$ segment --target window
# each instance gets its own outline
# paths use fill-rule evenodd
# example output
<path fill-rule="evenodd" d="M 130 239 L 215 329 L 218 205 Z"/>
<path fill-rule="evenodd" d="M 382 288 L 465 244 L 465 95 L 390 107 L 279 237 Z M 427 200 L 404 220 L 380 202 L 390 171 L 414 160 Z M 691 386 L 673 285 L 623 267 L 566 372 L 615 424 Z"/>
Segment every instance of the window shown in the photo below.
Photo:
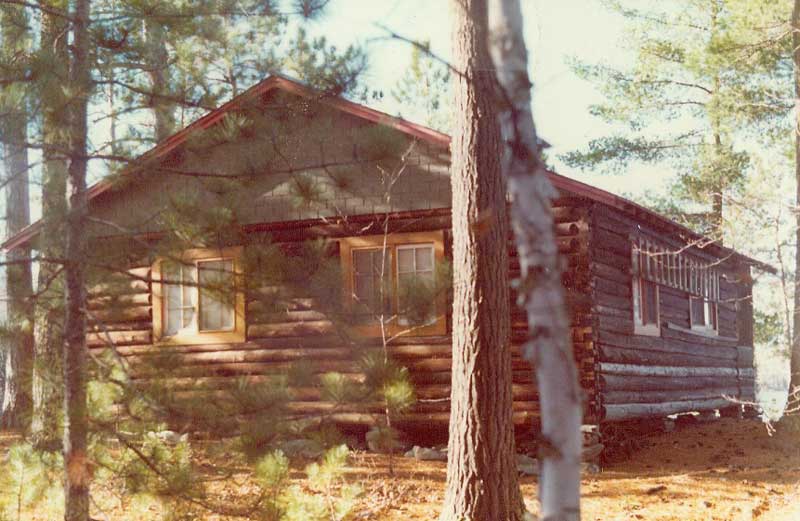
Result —
<path fill-rule="evenodd" d="M 717 319 L 717 303 L 702 297 L 690 297 L 691 321 L 692 329 L 700 330 L 704 330 L 708 332 L 715 332 L 718 330 Z"/>
<path fill-rule="evenodd" d="M 444 293 L 437 290 L 436 266 L 444 260 L 443 235 L 441 231 L 355 237 L 342 239 L 340 243 L 340 252 L 345 285 L 345 304 L 352 313 L 359 333 L 371 336 L 381 334 L 380 324 L 383 320 L 385 331 L 390 335 L 402 334 L 427 335 L 444 334 L 446 330 L 445 312 L 446 302 Z"/>
<path fill-rule="evenodd" d="M 636 238 L 632 248 L 632 268 L 633 280 L 632 285 L 634 324 L 634 334 L 643 334 L 656 335 L 660 334 L 659 300 L 659 287 L 666 287 L 677 290 L 685 296 L 689 311 L 688 322 L 692 329 L 700 332 L 717 334 L 718 326 L 717 304 L 719 300 L 719 287 L 720 275 L 711 262 L 699 260 L 682 249 L 672 250 L 649 239 Z"/>
<path fill-rule="evenodd" d="M 391 257 L 391 250 L 387 251 L 384 258 L 383 248 L 366 248 L 352 250 L 353 299 L 357 309 L 359 320 L 368 322 L 375 317 L 392 315 Z"/>
<path fill-rule="evenodd" d="M 399 293 L 398 298 L 399 323 L 403 325 L 420 324 L 429 324 L 436 319 L 435 306 L 418 306 L 417 299 L 427 298 L 426 288 L 435 288 L 434 259 L 434 244 L 421 244 L 419 245 L 405 245 L 397 246 L 397 276 Z"/>
<path fill-rule="evenodd" d="M 653 273 L 657 271 L 657 265 L 653 250 L 646 245 L 634 244 L 632 251 L 632 269 L 633 273 L 632 286 L 632 292 L 634 323 L 634 334 L 656 336 L 660 335 L 659 298 L 658 284 L 654 281 Z"/>
<path fill-rule="evenodd" d="M 244 297 L 241 291 L 237 291 L 237 279 L 241 248 L 227 248 L 220 250 L 191 250 L 184 253 L 180 259 L 159 260 L 153 268 L 154 287 L 153 311 L 154 334 L 156 342 L 166 343 L 189 344 L 244 341 L 245 332 L 244 313 Z"/>
<path fill-rule="evenodd" d="M 658 303 L 659 297 L 658 290 L 658 286 L 652 282 L 639 277 L 634 279 L 633 291 L 634 295 L 633 301 L 634 305 L 635 320 L 634 321 L 636 334 L 649 334 L 656 335 L 660 334 L 659 314 Z"/>

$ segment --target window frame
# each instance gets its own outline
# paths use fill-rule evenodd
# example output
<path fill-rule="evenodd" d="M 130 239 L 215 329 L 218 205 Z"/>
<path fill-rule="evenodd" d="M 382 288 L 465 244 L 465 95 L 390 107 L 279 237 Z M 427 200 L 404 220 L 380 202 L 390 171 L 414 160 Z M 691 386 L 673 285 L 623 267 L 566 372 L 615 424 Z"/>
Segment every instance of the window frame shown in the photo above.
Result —
<path fill-rule="evenodd" d="M 633 309 L 634 317 L 634 334 L 638 335 L 653 336 L 660 336 L 661 332 L 660 299 L 660 286 L 655 282 L 649 281 L 640 276 L 633 276 L 632 281 Z M 655 323 L 644 323 L 644 313 L 643 309 L 645 301 L 643 293 L 643 281 L 652 284 L 655 290 L 655 300 L 656 304 Z"/>
<path fill-rule="evenodd" d="M 221 248 L 202 248 L 187 250 L 181 253 L 180 258 L 159 258 L 152 265 L 152 300 L 153 340 L 156 345 L 187 345 L 244 342 L 246 337 L 245 297 L 243 289 L 243 276 L 241 259 L 243 251 L 241 246 Z M 229 260 L 233 263 L 234 299 L 234 328 L 221 330 L 199 330 L 201 312 L 198 263 L 220 261 Z M 167 297 L 165 288 L 168 284 L 162 280 L 163 265 L 168 262 L 174 262 L 185 265 L 194 264 L 197 271 L 196 311 L 195 330 L 181 330 L 172 335 L 165 336 L 167 307 L 165 301 Z"/>
<path fill-rule="evenodd" d="M 353 300 L 355 284 L 354 278 L 353 251 L 365 249 L 381 249 L 385 247 L 391 249 L 390 262 L 386 269 L 391 277 L 391 300 L 393 315 L 386 323 L 383 332 L 380 323 L 354 325 L 349 327 L 355 334 L 370 337 L 378 337 L 385 333 L 388 337 L 401 336 L 433 336 L 446 334 L 447 322 L 446 318 L 447 308 L 447 301 L 445 293 L 437 297 L 435 304 L 435 316 L 429 324 L 414 326 L 400 324 L 400 317 L 397 313 L 399 302 L 398 247 L 421 245 L 431 245 L 433 249 L 433 269 L 435 278 L 437 265 L 445 261 L 444 246 L 444 234 L 442 230 L 422 232 L 392 233 L 385 235 L 375 235 L 348 237 L 340 239 L 340 258 L 343 280 L 343 301 L 346 307 L 350 306 Z"/>
<path fill-rule="evenodd" d="M 650 271 L 651 265 L 655 262 L 649 255 L 656 252 L 650 247 L 649 243 L 635 240 L 631 244 L 631 285 L 632 307 L 634 327 L 634 335 L 653 336 L 661 336 L 660 292 L 659 283 L 644 276 L 645 273 Z M 643 308 L 644 304 L 643 288 L 643 282 L 648 282 L 654 285 L 655 291 L 656 313 L 655 311 L 656 322 L 645 324 Z M 646 266 L 641 266 L 642 255 L 646 255 Z"/>
<path fill-rule="evenodd" d="M 705 296 L 689 295 L 690 317 L 690 326 L 691 330 L 714 336 L 719 336 L 719 307 L 717 302 Z M 694 307 L 697 301 L 701 301 L 703 306 L 704 323 L 700 324 L 695 324 L 694 313 Z"/>

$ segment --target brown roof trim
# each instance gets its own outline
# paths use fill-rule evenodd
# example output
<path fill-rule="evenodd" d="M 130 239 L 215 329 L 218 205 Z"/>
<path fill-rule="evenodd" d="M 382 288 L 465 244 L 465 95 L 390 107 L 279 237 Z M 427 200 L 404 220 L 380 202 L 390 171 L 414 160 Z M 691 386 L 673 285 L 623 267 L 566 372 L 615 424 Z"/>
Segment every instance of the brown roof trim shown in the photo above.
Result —
<path fill-rule="evenodd" d="M 208 128 L 221 120 L 226 113 L 253 98 L 276 88 L 299 96 L 316 100 L 331 107 L 378 124 L 385 125 L 438 147 L 449 150 L 450 136 L 434 130 L 376 110 L 337 96 L 330 96 L 285 76 L 272 75 L 164 140 L 135 160 L 137 164 L 164 156 L 186 141 L 190 133 Z M 548 172 L 551 181 L 557 189 L 607 205 L 638 217 L 645 217 L 673 228 L 693 239 L 705 238 L 686 227 L 636 203 L 596 187 L 552 172 Z M 25 245 L 37 235 L 43 225 L 40 220 L 33 223 L 5 241 L 0 246 L 6 251 Z M 718 245 L 714 245 L 722 254 L 731 254 L 744 259 L 750 264 L 768 272 L 775 273 L 775 268 Z M 87 189 L 88 201 L 92 200 L 113 187 L 113 181 L 101 180 Z M 126 169 L 124 173 L 133 172 L 135 165 Z"/>

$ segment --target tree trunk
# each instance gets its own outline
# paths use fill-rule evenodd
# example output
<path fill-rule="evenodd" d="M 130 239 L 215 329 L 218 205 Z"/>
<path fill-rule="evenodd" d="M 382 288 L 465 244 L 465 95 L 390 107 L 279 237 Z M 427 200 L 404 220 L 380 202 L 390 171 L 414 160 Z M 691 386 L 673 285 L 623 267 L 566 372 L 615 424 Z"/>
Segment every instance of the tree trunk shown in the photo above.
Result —
<path fill-rule="evenodd" d="M 174 111 L 174 103 L 169 100 L 169 83 L 167 75 L 169 64 L 169 58 L 166 47 L 166 36 L 164 26 L 153 16 L 145 17 L 146 38 L 145 44 L 146 48 L 147 72 L 150 78 L 152 94 L 150 101 L 153 110 L 155 126 L 154 136 L 157 143 L 170 136 L 174 131 L 175 124 Z"/>
<path fill-rule="evenodd" d="M 41 30 L 41 52 L 50 72 L 42 80 L 42 137 L 43 147 L 42 186 L 42 228 L 38 242 L 40 260 L 38 277 L 34 332 L 36 356 L 33 384 L 34 409 L 32 427 L 33 438 L 38 445 L 52 448 L 60 445 L 61 427 L 63 310 L 64 291 L 61 259 L 64 255 L 63 239 L 66 208 L 67 148 L 69 144 L 64 135 L 64 129 L 68 128 L 68 103 L 63 88 L 67 81 L 67 23 L 63 17 L 43 11 Z M 59 0 L 40 3 L 52 9 L 66 10 L 66 2 Z"/>
<path fill-rule="evenodd" d="M 524 350 L 524 356 L 535 366 L 541 413 L 541 431 L 540 442 L 541 476 L 539 482 L 540 517 L 549 520 L 576 520 L 580 519 L 581 394 L 569 336 L 569 323 L 566 311 L 550 199 L 556 195 L 539 157 L 537 137 L 532 115 L 527 55 L 523 34 L 522 14 L 518 0 L 492 0 L 491 23 L 491 50 L 502 94 L 497 98 L 505 101 L 500 116 L 503 140 L 508 146 L 502 151 L 503 165 L 511 198 L 511 217 L 521 268 L 520 292 L 527 314 L 530 339 Z"/>
<path fill-rule="evenodd" d="M 500 165 L 499 128 L 496 117 L 495 82 L 487 46 L 487 8 L 485 0 L 460 0 L 452 2 L 454 18 L 453 43 L 454 66 L 463 73 L 455 78 L 455 115 L 451 162 L 454 290 L 452 379 L 447 481 L 442 520 L 521 520 L 524 507 L 518 486 L 512 417 L 511 357 L 510 340 L 506 200 Z"/>
<path fill-rule="evenodd" d="M 800 0 L 795 0 L 792 15 L 792 36 L 794 72 L 795 106 L 795 127 L 794 131 L 795 149 L 796 204 L 796 245 L 794 285 L 794 300 L 793 331 L 791 351 L 791 384 L 792 388 L 800 386 Z"/>
<path fill-rule="evenodd" d="M 32 376 L 34 359 L 33 350 L 31 300 L 33 291 L 29 249 L 19 249 L 8 252 L 6 270 L 6 288 L 8 300 L 7 320 L 14 333 L 13 338 L 8 344 L 7 356 L 0 367 L 0 372 L 5 368 L 5 379 L 0 382 L 0 426 L 27 430 L 30 426 L 32 407 Z M 9 107 L 1 129 L 4 146 L 4 168 L 7 176 L 6 193 L 6 236 L 10 237 L 30 224 L 29 185 L 27 139 L 27 123 L 26 110 L 24 106 Z M 24 8 L 17 6 L 3 6 L 0 10 L 3 51 L 10 54 L 18 50 L 26 42 L 25 28 L 27 24 Z"/>
<path fill-rule="evenodd" d="M 71 70 L 69 75 L 72 95 L 70 102 L 70 127 L 69 196 L 65 255 L 66 307 L 63 362 L 64 368 L 64 435 L 65 493 L 65 521 L 89 521 L 89 493 L 90 475 L 87 450 L 88 416 L 87 405 L 87 351 L 85 337 L 85 270 L 84 263 L 86 251 L 85 221 L 87 210 L 86 181 L 87 159 L 87 110 L 91 87 L 89 55 L 89 0 L 76 0 L 74 5 Z"/>

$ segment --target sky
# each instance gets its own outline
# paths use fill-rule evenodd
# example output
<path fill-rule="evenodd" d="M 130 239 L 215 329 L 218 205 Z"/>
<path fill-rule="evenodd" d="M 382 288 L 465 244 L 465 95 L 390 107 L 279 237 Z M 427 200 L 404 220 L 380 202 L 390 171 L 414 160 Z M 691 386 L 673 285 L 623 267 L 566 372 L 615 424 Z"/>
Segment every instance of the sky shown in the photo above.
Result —
<path fill-rule="evenodd" d="M 525 34 L 534 85 L 534 115 L 540 136 L 552 145 L 547 156 L 558 172 L 619 194 L 640 194 L 647 188 L 663 186 L 666 178 L 654 168 L 635 165 L 622 175 L 612 176 L 573 170 L 557 159 L 559 154 L 584 146 L 590 139 L 606 135 L 611 128 L 588 113 L 590 105 L 603 99 L 591 84 L 578 78 L 567 65 L 568 58 L 577 57 L 591 63 L 605 62 L 624 66 L 629 54 L 623 47 L 623 26 L 620 17 L 609 12 L 597 0 L 522 0 Z M 410 58 L 410 44 L 391 38 L 383 27 L 412 40 L 429 41 L 434 54 L 446 60 L 450 58 L 450 21 L 448 0 L 336 0 L 327 15 L 315 25 L 314 29 L 340 47 L 356 43 L 366 46 L 370 54 L 370 67 L 364 77 L 365 82 L 372 88 L 388 92 L 403 74 Z M 381 102 L 369 102 L 375 108 L 394 114 L 401 113 L 401 108 L 387 95 Z"/>

